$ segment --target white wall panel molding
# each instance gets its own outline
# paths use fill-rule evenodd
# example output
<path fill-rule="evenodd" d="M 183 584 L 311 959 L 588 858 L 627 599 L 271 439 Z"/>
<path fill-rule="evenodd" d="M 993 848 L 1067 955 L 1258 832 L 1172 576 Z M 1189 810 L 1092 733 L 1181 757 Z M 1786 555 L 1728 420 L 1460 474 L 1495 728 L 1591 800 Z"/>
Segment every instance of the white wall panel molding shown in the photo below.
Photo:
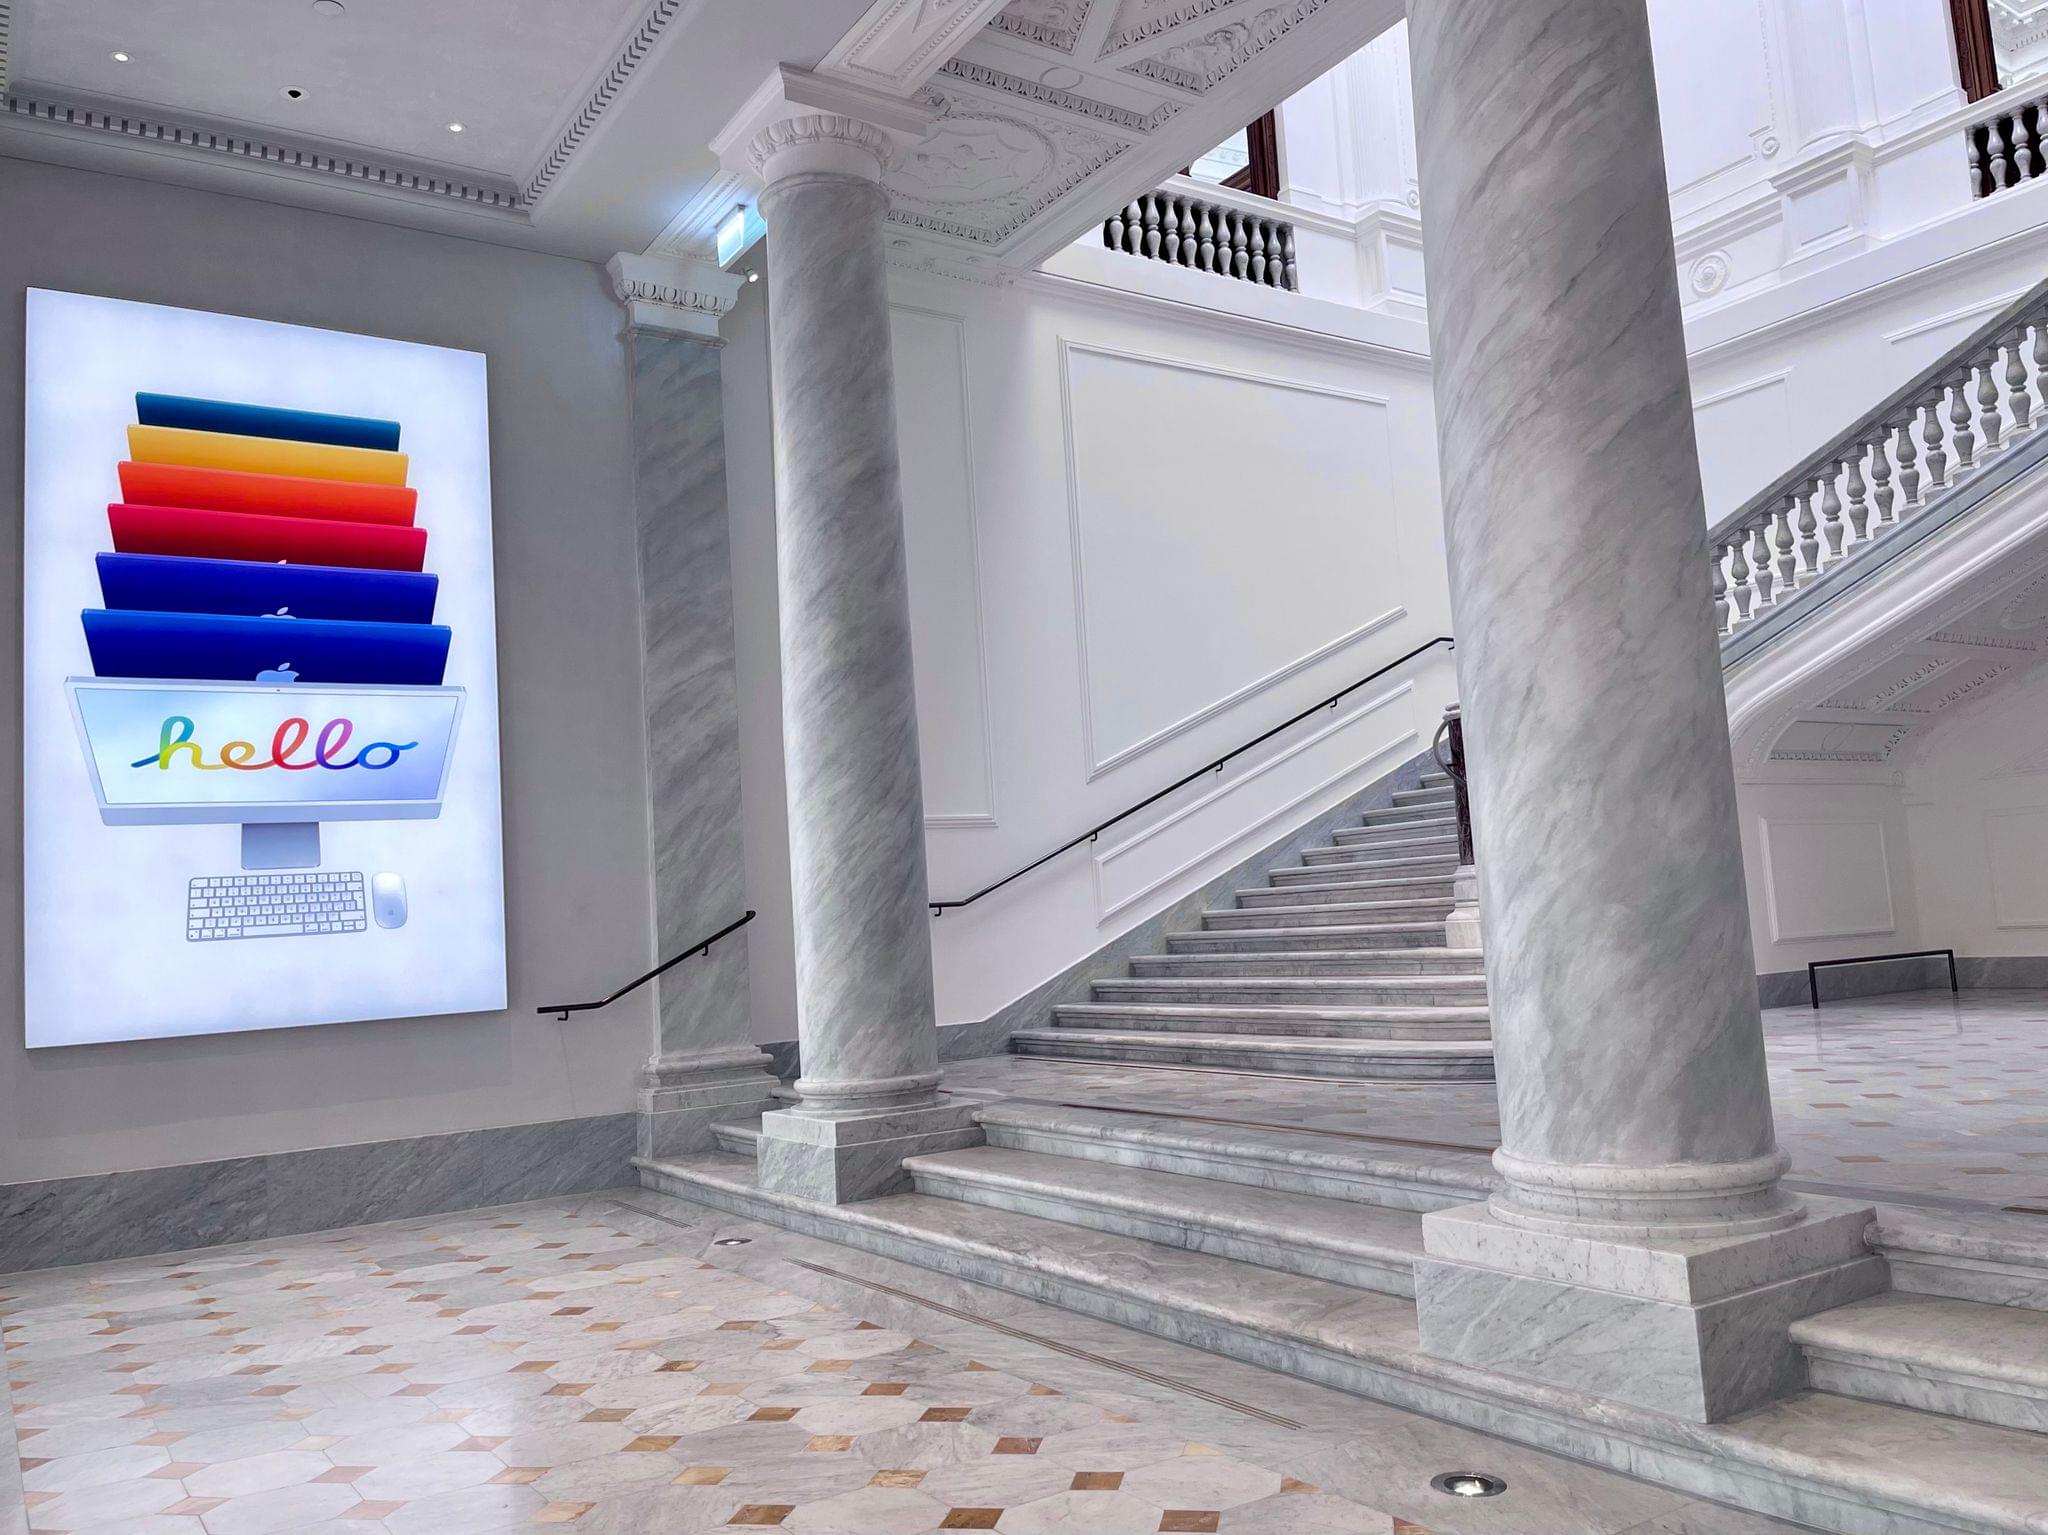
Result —
<path fill-rule="evenodd" d="M 1371 505 L 1315 498 L 1315 485 L 1393 486 L 1386 397 L 1174 357 L 1062 338 L 1059 376 L 1085 775 L 1092 782 L 1407 617 L 1391 508 L 1371 530 Z M 1199 441 L 1184 434 L 1188 418 L 1207 422 Z M 1237 633 L 1218 627 L 1230 616 L 1246 620 Z"/>
<path fill-rule="evenodd" d="M 1778 943 L 1892 933 L 1898 929 L 1892 895 L 1893 879 L 1884 822 L 1874 817 L 1846 819 L 1764 816 L 1759 822 L 1771 936 Z"/>
<path fill-rule="evenodd" d="M 1715 521 L 1733 511 L 1790 467 L 1803 445 L 1794 439 L 1788 401 L 1791 368 L 1787 366 L 1726 386 L 1694 399 L 1694 417 L 1708 520 Z"/>
<path fill-rule="evenodd" d="M 1988 858 L 1994 923 L 2001 929 L 2048 928 L 2048 805 L 1988 811 L 1984 816 L 1984 829 Z"/>
<path fill-rule="evenodd" d="M 911 582 L 913 654 L 921 719 L 947 721 L 949 729 L 921 735 L 927 828 L 985 829 L 997 826 L 993 703 L 989 683 L 976 488 L 967 320 L 955 313 L 892 302 L 907 558 Z"/>
<path fill-rule="evenodd" d="M 1353 706 L 1301 738 L 1093 857 L 1098 910 L 1104 922 L 1277 824 L 1305 819 L 1296 813 L 1315 803 L 1341 798 L 1420 750 L 1419 706 L 1412 683 L 1404 682 Z"/>

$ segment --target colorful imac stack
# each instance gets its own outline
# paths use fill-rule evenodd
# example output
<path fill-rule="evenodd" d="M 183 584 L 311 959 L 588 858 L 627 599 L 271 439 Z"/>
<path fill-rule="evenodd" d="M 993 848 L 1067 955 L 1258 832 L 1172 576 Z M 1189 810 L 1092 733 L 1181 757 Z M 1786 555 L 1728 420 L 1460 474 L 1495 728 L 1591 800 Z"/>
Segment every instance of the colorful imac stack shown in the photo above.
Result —
<path fill-rule="evenodd" d="M 81 614 L 97 677 L 439 686 L 444 676 L 451 630 L 432 622 L 438 578 L 424 572 L 426 533 L 414 525 L 416 502 L 395 422 L 139 392 L 136 424 L 128 428 L 130 459 L 118 465 L 122 499 L 108 507 L 114 552 L 96 556 L 104 607 Z"/>

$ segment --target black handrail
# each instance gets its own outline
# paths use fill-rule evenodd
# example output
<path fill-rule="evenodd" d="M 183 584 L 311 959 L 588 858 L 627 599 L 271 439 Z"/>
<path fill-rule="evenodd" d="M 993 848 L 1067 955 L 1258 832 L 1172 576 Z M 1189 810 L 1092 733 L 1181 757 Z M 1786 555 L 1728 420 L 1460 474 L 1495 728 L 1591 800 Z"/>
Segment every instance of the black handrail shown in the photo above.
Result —
<path fill-rule="evenodd" d="M 935 917 L 949 910 L 963 908 L 1000 889 L 1076 847 L 1096 839 L 1102 832 L 1211 772 L 1220 771 L 1228 762 L 1324 709 L 1334 707 L 1344 697 L 1420 655 L 1439 646 L 1452 646 L 1454 638 L 1441 634 L 1397 658 L 1327 698 L 1298 713 L 1237 748 L 1113 816 L 1007 876 L 961 899 L 928 903 Z"/>
<path fill-rule="evenodd" d="M 743 916 L 708 937 L 690 945 L 677 955 L 599 1000 L 567 1004 L 550 1004 L 536 1009 L 539 1014 L 555 1013 L 565 1022 L 572 1012 L 602 1009 L 694 955 L 707 955 L 712 945 L 755 919 L 756 912 L 748 909 Z"/>

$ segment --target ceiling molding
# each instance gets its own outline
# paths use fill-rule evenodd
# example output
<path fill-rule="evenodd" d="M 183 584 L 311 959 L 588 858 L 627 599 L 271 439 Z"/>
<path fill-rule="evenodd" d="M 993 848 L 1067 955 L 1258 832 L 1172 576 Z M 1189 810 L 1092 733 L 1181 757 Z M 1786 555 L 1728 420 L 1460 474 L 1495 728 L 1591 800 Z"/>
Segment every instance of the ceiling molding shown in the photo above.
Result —
<path fill-rule="evenodd" d="M 824 57 L 817 71 L 895 95 L 909 96 L 991 17 L 1004 0 L 877 0 L 862 21 Z"/>
<path fill-rule="evenodd" d="M 31 89 L 5 95 L 6 116 L 42 127 L 103 139 L 118 139 L 230 162 L 252 162 L 317 179 L 342 180 L 380 192 L 458 203 L 515 217 L 521 216 L 518 189 L 508 180 L 448 168 L 413 165 L 368 154 L 359 149 L 301 141 L 246 126 L 214 123 L 131 105 L 102 104 Z"/>
<path fill-rule="evenodd" d="M 752 181 L 745 174 L 721 168 L 683 207 L 648 247 L 647 253 L 697 259 L 715 259 L 717 229 L 733 210 L 752 201 Z"/>
<path fill-rule="evenodd" d="M 1071 54 L 1076 51 L 1082 29 L 1091 9 L 1090 0 L 1012 0 L 989 22 L 990 28 L 1058 53 Z M 1106 7 L 1112 0 L 1102 0 Z"/>
<path fill-rule="evenodd" d="M 8 90 L 10 75 L 11 0 L 0 0 L 0 97 L 4 97 Z"/>
<path fill-rule="evenodd" d="M 685 5 L 687 0 L 653 0 L 594 86 L 521 187 L 519 201 L 530 206 L 539 202 L 558 180 L 577 151 L 582 147 L 638 68 Z"/>

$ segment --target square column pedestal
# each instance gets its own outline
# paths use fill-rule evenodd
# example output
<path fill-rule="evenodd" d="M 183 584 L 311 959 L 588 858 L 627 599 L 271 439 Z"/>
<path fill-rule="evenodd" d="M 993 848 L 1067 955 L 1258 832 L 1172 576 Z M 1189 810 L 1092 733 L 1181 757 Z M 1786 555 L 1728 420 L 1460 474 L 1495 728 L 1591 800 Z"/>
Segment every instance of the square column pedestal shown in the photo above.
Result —
<path fill-rule="evenodd" d="M 644 1069 L 638 1094 L 638 1155 L 644 1159 L 660 1160 L 716 1148 L 715 1125 L 742 1120 L 775 1108 L 777 1080 L 768 1069 L 771 1059 L 756 1047 L 742 1044 L 726 1050 L 699 1052 L 686 1057 L 657 1058 Z"/>
<path fill-rule="evenodd" d="M 1482 1203 L 1427 1213 L 1423 1219 L 1425 1253 L 1415 1270 L 1421 1348 L 1435 1357 L 1639 1406 L 1696 1422 L 1713 1422 L 1806 1385 L 1805 1359 L 1788 1335 L 1789 1324 L 1804 1316 L 1871 1296 L 1887 1287 L 1885 1262 L 1868 1251 L 1864 1233 L 1875 1217 L 1872 1207 L 1802 1196 L 1807 1217 L 1795 1226 L 1763 1233 L 1699 1240 L 1589 1238 L 1511 1226 Z"/>
<path fill-rule="evenodd" d="M 765 1114 L 758 1146 L 759 1187 L 823 1203 L 842 1204 L 909 1190 L 912 1181 L 901 1165 L 907 1157 L 983 1144 L 984 1135 L 975 1117 L 982 1100 L 945 1096 L 936 1103 L 834 1114 L 796 1108 Z"/>

